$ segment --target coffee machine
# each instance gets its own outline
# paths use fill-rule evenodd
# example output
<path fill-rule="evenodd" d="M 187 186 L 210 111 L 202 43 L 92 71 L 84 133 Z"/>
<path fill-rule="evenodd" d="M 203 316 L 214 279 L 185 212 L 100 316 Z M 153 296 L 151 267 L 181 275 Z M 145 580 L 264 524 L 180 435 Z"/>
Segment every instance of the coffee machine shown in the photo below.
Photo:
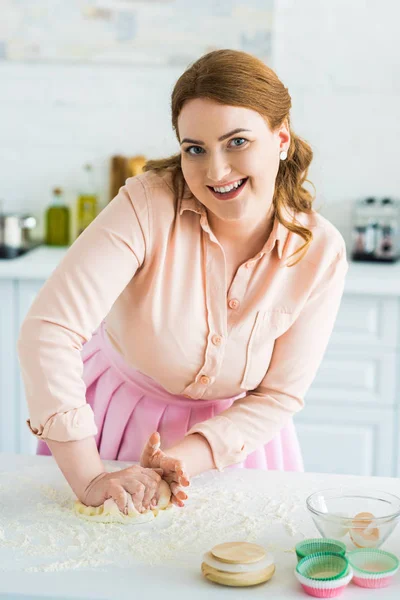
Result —
<path fill-rule="evenodd" d="M 387 263 L 396 262 L 400 257 L 400 201 L 387 197 L 380 199 L 372 196 L 355 202 L 353 209 L 352 246 L 351 258 L 355 261 L 382 262 Z"/>

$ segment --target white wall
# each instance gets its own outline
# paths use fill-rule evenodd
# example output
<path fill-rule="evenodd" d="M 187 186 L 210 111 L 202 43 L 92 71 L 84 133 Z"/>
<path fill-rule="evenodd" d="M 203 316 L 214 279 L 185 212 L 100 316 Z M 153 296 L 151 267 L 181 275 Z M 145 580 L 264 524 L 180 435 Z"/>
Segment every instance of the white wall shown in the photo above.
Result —
<path fill-rule="evenodd" d="M 315 154 L 311 177 L 318 190 L 316 206 L 337 225 L 348 240 L 351 200 L 370 194 L 400 196 L 400 177 L 397 162 L 399 139 L 400 54 L 398 38 L 400 7 L 397 0 L 277 0 L 274 69 L 289 88 L 293 101 L 292 120 L 294 129 L 311 143 Z M 176 151 L 177 145 L 171 128 L 169 110 L 170 92 L 181 71 L 177 68 L 25 65 L 0 62 L 0 197 L 5 199 L 5 209 L 30 211 L 41 219 L 51 188 L 57 185 L 68 189 L 68 201 L 73 201 L 82 164 L 90 160 L 95 164 L 103 204 L 108 194 L 109 157 L 115 153 L 131 154 L 142 153 L 149 157 L 158 157 Z"/>
<path fill-rule="evenodd" d="M 180 69 L 86 66 L 6 64 L 0 66 L 0 199 L 5 198 L 5 210 L 21 210 L 33 212 L 41 220 L 48 201 L 51 188 L 58 185 L 66 189 L 68 201 L 73 203 L 83 164 L 89 161 L 94 163 L 102 205 L 108 198 L 109 157 L 119 153 L 129 155 L 140 154 L 155 157 L 175 152 L 177 147 L 170 122 L 169 99 L 174 82 L 180 76 Z"/>
<path fill-rule="evenodd" d="M 275 68 L 289 89 L 293 102 L 292 118 L 294 129 L 311 143 L 315 155 L 310 176 L 318 191 L 316 206 L 322 205 L 321 212 L 336 224 L 349 242 L 351 201 L 369 195 L 400 197 L 400 169 L 398 165 L 400 130 L 400 48 L 399 40 L 400 3 L 396 0 L 277 0 Z"/>

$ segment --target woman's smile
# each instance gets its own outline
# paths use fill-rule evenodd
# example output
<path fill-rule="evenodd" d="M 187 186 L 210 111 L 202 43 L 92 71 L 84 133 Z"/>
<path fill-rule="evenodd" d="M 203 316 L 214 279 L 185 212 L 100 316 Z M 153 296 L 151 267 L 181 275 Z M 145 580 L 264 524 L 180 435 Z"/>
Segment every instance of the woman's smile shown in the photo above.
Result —
<path fill-rule="evenodd" d="M 246 185 L 248 178 L 243 179 L 239 180 L 239 184 L 229 191 L 217 191 L 213 186 L 207 186 L 207 187 L 216 199 L 224 201 L 233 199 L 239 196 L 242 190 Z M 227 186 L 221 186 L 220 190 L 221 189 Z M 215 187 L 219 190 L 219 185 Z"/>

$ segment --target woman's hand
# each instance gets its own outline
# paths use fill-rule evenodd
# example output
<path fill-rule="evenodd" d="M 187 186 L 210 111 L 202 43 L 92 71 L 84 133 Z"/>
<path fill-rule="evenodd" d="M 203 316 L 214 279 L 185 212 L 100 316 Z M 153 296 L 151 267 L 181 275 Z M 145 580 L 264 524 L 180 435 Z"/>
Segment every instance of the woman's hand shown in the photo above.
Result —
<path fill-rule="evenodd" d="M 135 508 L 138 512 L 142 513 L 154 507 L 158 503 L 159 497 L 159 485 L 161 480 L 162 470 L 160 469 L 144 468 L 138 465 L 133 465 L 125 469 L 113 473 L 104 472 L 97 476 L 89 483 L 84 492 L 81 501 L 88 506 L 99 506 L 104 503 L 107 499 L 112 498 L 116 503 L 119 509 L 122 513 L 127 514 L 128 494 L 130 494 Z"/>
<path fill-rule="evenodd" d="M 171 502 L 180 507 L 184 506 L 183 500 L 187 500 L 187 494 L 180 488 L 189 486 L 190 484 L 183 462 L 165 454 L 160 448 L 160 436 L 157 431 L 151 435 L 141 455 L 140 464 L 144 467 L 157 468 L 161 468 L 163 472 L 162 478 L 170 485 L 172 495 Z"/>

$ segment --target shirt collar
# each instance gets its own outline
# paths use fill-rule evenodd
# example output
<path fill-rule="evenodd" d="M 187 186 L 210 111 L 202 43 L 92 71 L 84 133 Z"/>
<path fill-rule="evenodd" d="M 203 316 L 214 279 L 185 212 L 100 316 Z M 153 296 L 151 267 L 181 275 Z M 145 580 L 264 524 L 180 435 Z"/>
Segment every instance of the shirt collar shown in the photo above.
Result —
<path fill-rule="evenodd" d="M 268 238 L 259 255 L 271 253 L 276 244 L 277 246 L 277 251 L 279 259 L 282 259 L 283 250 L 289 231 L 275 216 L 273 228 Z M 207 216 L 207 212 L 203 204 L 191 193 L 186 184 L 185 185 L 185 190 L 181 201 L 179 213 L 180 215 L 187 210 L 197 213 L 202 217 L 201 221 L 208 224 Z"/>

